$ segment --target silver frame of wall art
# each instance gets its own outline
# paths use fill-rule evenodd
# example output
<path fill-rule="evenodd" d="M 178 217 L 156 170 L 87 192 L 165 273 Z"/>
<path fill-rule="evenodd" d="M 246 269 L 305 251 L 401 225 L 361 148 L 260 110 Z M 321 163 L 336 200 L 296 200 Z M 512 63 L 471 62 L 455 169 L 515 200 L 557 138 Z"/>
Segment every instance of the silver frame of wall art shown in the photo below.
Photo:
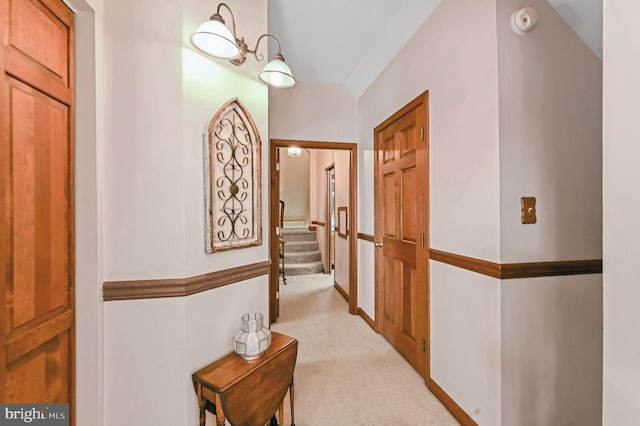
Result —
<path fill-rule="evenodd" d="M 249 112 L 238 99 L 233 98 L 220 107 L 207 124 L 203 135 L 204 161 L 205 233 L 205 251 L 209 254 L 220 251 L 262 245 L 261 188 L 261 142 L 259 132 Z"/>

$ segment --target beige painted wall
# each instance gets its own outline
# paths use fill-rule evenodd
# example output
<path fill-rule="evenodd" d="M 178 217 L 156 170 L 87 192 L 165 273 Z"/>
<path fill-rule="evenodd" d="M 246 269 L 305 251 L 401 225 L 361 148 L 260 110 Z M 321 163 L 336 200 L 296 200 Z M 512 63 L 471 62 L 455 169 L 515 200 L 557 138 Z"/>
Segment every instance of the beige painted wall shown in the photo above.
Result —
<path fill-rule="evenodd" d="M 287 155 L 287 148 L 280 148 L 280 200 L 285 201 L 285 209 L 284 220 L 295 221 L 294 225 L 310 225 L 310 152 L 306 149 L 302 149 L 301 157 L 291 157 Z M 289 226 L 286 222 L 284 226 Z"/>
<path fill-rule="evenodd" d="M 333 164 L 335 168 L 335 196 L 336 208 L 343 206 L 349 208 L 349 181 L 350 151 L 340 150 L 311 149 L 311 161 L 310 196 L 312 200 L 311 219 L 323 222 L 329 227 L 330 219 L 326 217 L 325 168 Z M 335 280 L 348 295 L 349 292 L 349 246 L 348 241 L 339 237 L 335 232 Z M 317 238 L 323 261 L 325 254 L 325 227 L 317 226 Z"/>
<path fill-rule="evenodd" d="M 326 215 L 326 198 L 324 190 L 326 185 L 325 180 L 325 168 L 334 163 L 334 150 L 327 150 L 311 149 L 310 154 L 311 171 L 309 194 L 310 192 L 311 206 L 310 217 L 312 221 L 317 221 L 325 223 L 327 227 L 330 226 L 330 220 Z M 325 263 L 326 250 L 325 231 L 325 227 L 317 225 L 316 236 L 323 264 Z"/>
<path fill-rule="evenodd" d="M 498 123 L 498 69 L 495 0 L 444 0 L 359 100 L 359 163 L 365 166 L 372 157 L 374 127 L 426 90 L 430 91 L 430 247 L 492 261 L 500 261 L 500 209 Z M 500 425 L 500 281 L 431 262 L 431 337 L 432 375 L 436 382 L 480 424 Z M 359 181 L 360 231 L 373 234 L 373 170 L 371 166 L 368 172 L 361 172 Z M 360 282 L 360 292 L 371 310 L 373 281 Z M 362 247 L 370 263 L 360 267 L 373 269 L 372 251 Z M 453 315 L 458 326 L 451 329 Z"/>
<path fill-rule="evenodd" d="M 507 280 L 503 281 L 501 294 L 502 342 L 502 425 L 601 425 L 602 365 L 602 275 L 591 275 Z"/>
<path fill-rule="evenodd" d="M 347 213 L 351 210 L 349 199 L 349 195 L 350 181 L 349 177 L 350 165 L 350 151 L 340 150 L 334 150 L 335 176 L 335 196 L 336 210 L 339 207 L 347 207 Z M 350 233 L 347 239 L 340 238 L 336 232 L 335 243 L 335 282 L 349 295 L 349 274 L 350 270 L 349 257 L 349 239 L 353 237 L 357 237 L 357 233 Z M 338 224 L 338 217 L 336 211 L 336 225 Z M 341 232 L 346 234 L 346 230 L 342 229 Z"/>
<path fill-rule="evenodd" d="M 565 260 L 598 259 L 602 257 L 602 153 L 602 62 L 546 0 L 497 0 L 500 119 L 501 262 L 508 263 Z M 502 424 L 550 425 L 574 423 L 584 425 L 598 425 L 601 417 L 602 361 L 602 275 L 503 280 L 501 294 Z M 523 6 L 536 8 L 539 24 L 526 36 L 515 35 L 510 26 L 511 13 Z M 521 225 L 520 200 L 521 196 L 536 196 L 537 224 Z"/>
<path fill-rule="evenodd" d="M 356 97 L 340 85 L 300 82 L 291 90 L 269 90 L 269 119 L 270 137 L 277 139 L 339 142 L 357 143 L 358 103 Z M 325 185 L 324 168 L 334 162 L 332 151 L 322 150 L 312 150 L 310 171 L 310 220 L 326 221 L 325 210 L 324 189 Z M 321 253 L 324 253 L 324 228 L 318 226 L 317 235 Z M 343 286 L 348 293 L 348 278 Z M 320 191 L 312 191 L 317 187 Z"/>
<path fill-rule="evenodd" d="M 256 78 L 260 65 L 250 57 L 241 69 L 222 61 L 210 60 L 194 52 L 188 41 L 189 34 L 211 14 L 215 5 L 201 0 L 160 4 L 145 0 L 130 2 L 116 0 L 104 3 L 104 102 L 104 235 L 104 280 L 111 280 L 185 277 L 268 260 L 268 117 L 268 90 Z M 104 303 L 104 424 L 110 426 L 129 424 L 182 425 L 197 423 L 196 400 L 189 374 L 233 349 L 231 336 L 240 328 L 240 316 L 246 312 L 268 313 L 268 278 L 264 276 L 189 297 Z M 262 190 L 263 242 L 261 246 L 206 255 L 204 248 L 203 132 L 210 118 L 223 103 L 237 96 L 252 115 L 262 139 Z M 266 31 L 266 1 L 248 5 L 232 0 L 230 6 L 237 15 L 238 32 L 251 41 Z M 156 392 L 140 392 L 140 382 Z"/>
<path fill-rule="evenodd" d="M 102 295 L 104 244 L 104 228 L 103 205 L 104 198 L 103 175 L 103 108 L 104 86 L 95 82 L 102 80 L 103 56 L 103 2 L 99 0 L 66 0 L 67 5 L 75 12 L 76 73 L 75 134 L 75 247 L 76 347 L 76 424 L 103 426 L 104 386 L 103 362 L 104 340 Z"/>
<path fill-rule="evenodd" d="M 640 129 L 638 125 L 638 100 L 640 96 L 640 29 L 637 24 L 637 18 L 640 14 L 640 3 L 635 0 L 604 1 L 604 276 L 604 377 L 603 424 L 608 426 L 640 424 L 640 340 L 637 335 L 640 328 L 640 311 L 638 307 L 640 299 L 640 271 L 637 266 L 640 255 L 640 228 L 637 223 L 640 212 L 640 193 L 637 188 L 640 181 L 640 169 L 637 161 L 640 156 Z"/>
<path fill-rule="evenodd" d="M 602 62 L 546 0 L 498 0 L 498 39 L 500 120 L 501 262 L 508 263 L 601 258 L 602 252 Z M 510 17 L 514 10 L 526 6 L 534 7 L 538 14 L 538 25 L 527 36 L 519 36 L 511 30 Z M 528 227 L 521 224 L 520 199 L 523 195 L 537 197 L 537 223 Z"/>
<path fill-rule="evenodd" d="M 322 141 L 345 142 L 356 142 L 358 138 L 357 129 L 357 98 L 346 89 L 340 85 L 299 82 L 292 90 L 278 90 L 270 89 L 269 94 L 269 117 L 271 138 L 283 139 Z"/>

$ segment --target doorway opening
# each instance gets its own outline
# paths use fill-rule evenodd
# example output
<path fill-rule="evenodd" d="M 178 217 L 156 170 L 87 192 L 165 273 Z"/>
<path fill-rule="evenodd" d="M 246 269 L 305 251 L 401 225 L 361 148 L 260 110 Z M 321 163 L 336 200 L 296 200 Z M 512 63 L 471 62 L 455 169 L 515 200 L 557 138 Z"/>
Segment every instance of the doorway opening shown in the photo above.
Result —
<path fill-rule="evenodd" d="M 292 255 L 287 253 L 299 238 L 286 238 L 287 234 L 304 234 L 312 231 L 311 239 L 318 243 L 322 263 L 320 271 L 330 275 L 335 270 L 334 281 L 335 287 L 348 302 L 350 314 L 357 314 L 357 215 L 356 192 L 357 166 L 357 145 L 352 143 L 304 141 L 272 139 L 270 143 L 270 249 L 272 265 L 270 280 L 269 302 L 270 306 L 270 322 L 275 322 L 280 313 L 279 300 L 281 285 L 286 285 L 281 272 L 290 268 L 285 266 Z M 294 157 L 302 158 L 306 150 L 309 154 L 309 184 L 293 179 L 285 183 L 281 177 L 285 176 L 287 168 L 292 169 L 290 159 L 285 159 L 289 154 L 289 148 L 298 148 L 291 151 Z M 302 203 L 290 200 L 290 207 L 287 202 L 286 188 L 296 186 L 308 186 L 309 207 L 308 214 L 302 214 L 299 208 Z M 344 237 L 338 242 L 334 236 L 333 249 L 331 242 L 331 232 L 335 233 L 339 225 L 338 208 L 344 208 L 342 233 Z M 304 194 L 300 187 L 293 192 Z M 280 205 L 284 202 L 284 210 Z"/>

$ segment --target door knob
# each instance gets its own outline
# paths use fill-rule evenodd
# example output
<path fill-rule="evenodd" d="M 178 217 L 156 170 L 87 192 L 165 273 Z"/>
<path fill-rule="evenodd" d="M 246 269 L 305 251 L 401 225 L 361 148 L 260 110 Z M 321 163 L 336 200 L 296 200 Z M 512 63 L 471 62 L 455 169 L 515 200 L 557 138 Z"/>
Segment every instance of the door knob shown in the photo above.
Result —
<path fill-rule="evenodd" d="M 383 243 L 381 242 L 375 242 L 375 247 L 377 248 L 381 248 L 383 247 Z"/>

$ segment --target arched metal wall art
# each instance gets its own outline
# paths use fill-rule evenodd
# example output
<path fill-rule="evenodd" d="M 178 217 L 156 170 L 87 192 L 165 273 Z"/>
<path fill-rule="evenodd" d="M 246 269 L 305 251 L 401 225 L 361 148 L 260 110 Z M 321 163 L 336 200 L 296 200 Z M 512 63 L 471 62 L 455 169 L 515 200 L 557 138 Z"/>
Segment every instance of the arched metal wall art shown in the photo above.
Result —
<path fill-rule="evenodd" d="M 224 104 L 214 115 L 208 124 L 204 137 L 205 200 L 206 218 L 206 253 L 212 253 L 218 251 L 262 245 L 261 200 L 261 143 L 259 133 L 250 114 L 236 97 Z"/>

